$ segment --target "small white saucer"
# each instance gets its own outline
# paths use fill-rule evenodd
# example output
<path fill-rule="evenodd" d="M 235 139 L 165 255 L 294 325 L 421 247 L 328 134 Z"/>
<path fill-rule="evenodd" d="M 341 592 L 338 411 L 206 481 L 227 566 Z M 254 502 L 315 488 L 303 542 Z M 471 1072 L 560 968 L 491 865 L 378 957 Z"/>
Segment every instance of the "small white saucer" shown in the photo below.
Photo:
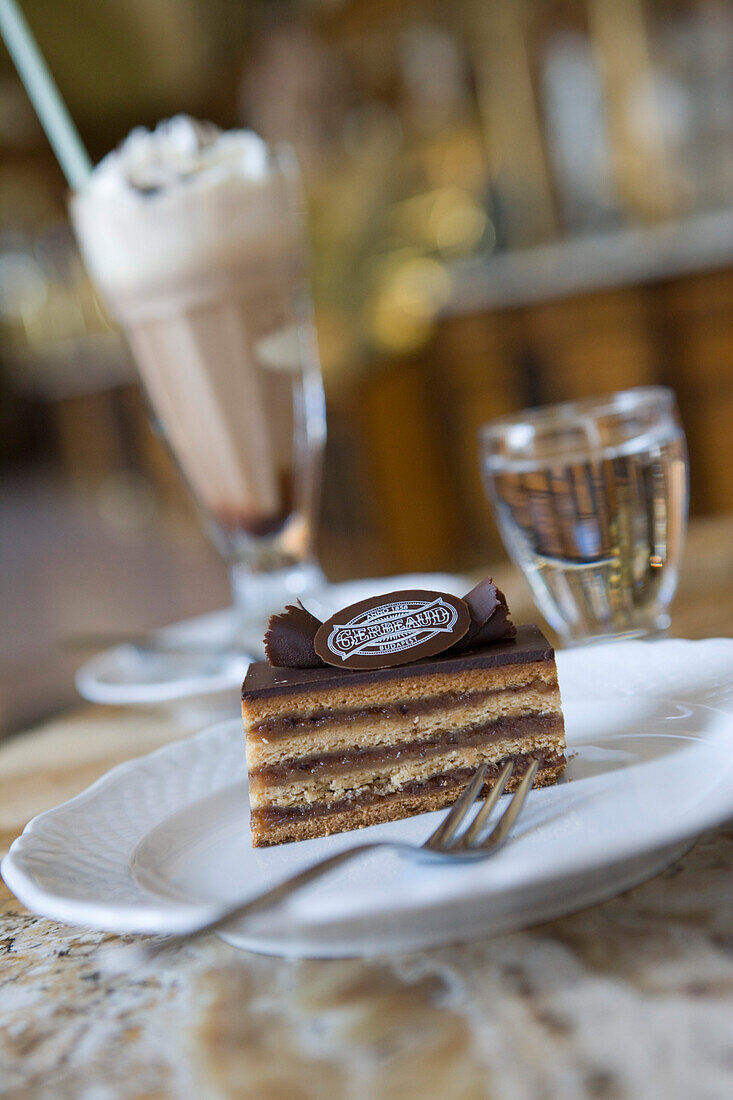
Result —
<path fill-rule="evenodd" d="M 660 870 L 704 830 L 733 816 L 733 640 L 617 642 L 558 653 L 558 668 L 566 718 L 569 760 L 566 778 L 556 786 L 532 792 L 509 842 L 487 862 L 455 866 L 415 864 L 390 853 L 374 853 L 291 898 L 287 904 L 232 927 L 225 937 L 235 945 L 258 952 L 313 957 L 364 956 L 409 951 L 515 929 L 600 901 Z M 243 740 L 240 722 L 234 719 L 118 767 L 78 797 L 32 821 L 1 864 L 8 887 L 32 910 L 50 918 L 121 932 L 172 933 L 190 913 L 250 896 L 327 855 L 365 839 L 398 838 L 420 844 L 440 819 L 435 813 L 359 831 L 267 849 L 251 848 Z"/>
<path fill-rule="evenodd" d="M 163 628 L 155 636 L 159 639 L 204 651 L 210 645 L 212 653 L 143 655 L 132 645 L 119 645 L 98 654 L 83 664 L 76 674 L 76 686 L 82 697 L 92 702 L 113 705 L 140 705 L 168 703 L 204 696 L 219 696 L 208 701 L 216 711 L 236 713 L 239 705 L 238 693 L 249 663 L 245 656 L 232 652 L 217 655 L 234 633 L 234 613 L 231 608 L 191 619 Z M 325 619 L 338 610 L 370 595 L 406 588 L 426 588 L 462 595 L 470 588 L 470 582 L 460 576 L 444 574 L 421 574 L 366 579 L 329 585 L 308 597 L 306 604 L 313 613 Z"/>

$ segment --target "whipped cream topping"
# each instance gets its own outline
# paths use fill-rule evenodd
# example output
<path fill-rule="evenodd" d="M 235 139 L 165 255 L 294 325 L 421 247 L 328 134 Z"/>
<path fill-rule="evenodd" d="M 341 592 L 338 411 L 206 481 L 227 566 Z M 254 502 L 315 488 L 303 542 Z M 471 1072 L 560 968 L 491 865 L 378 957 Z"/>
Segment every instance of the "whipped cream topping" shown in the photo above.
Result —
<path fill-rule="evenodd" d="M 182 115 L 161 122 L 152 130 L 138 127 L 97 165 L 85 186 L 71 198 L 71 213 L 84 258 L 110 309 L 123 321 L 188 307 L 200 300 L 221 297 L 226 285 L 262 284 L 263 272 L 298 264 L 305 250 L 292 214 L 292 189 L 298 185 L 289 159 L 271 151 L 263 139 L 249 130 L 221 131 L 218 126 Z"/>
<path fill-rule="evenodd" d="M 192 182 L 211 183 L 231 175 L 254 182 L 263 181 L 269 173 L 267 144 L 252 131 L 244 130 L 223 131 L 213 123 L 198 121 L 184 114 L 162 121 L 152 130 L 137 126 L 118 147 L 104 157 L 94 170 L 87 185 L 93 192 L 119 196 L 125 193 L 149 196 Z"/>

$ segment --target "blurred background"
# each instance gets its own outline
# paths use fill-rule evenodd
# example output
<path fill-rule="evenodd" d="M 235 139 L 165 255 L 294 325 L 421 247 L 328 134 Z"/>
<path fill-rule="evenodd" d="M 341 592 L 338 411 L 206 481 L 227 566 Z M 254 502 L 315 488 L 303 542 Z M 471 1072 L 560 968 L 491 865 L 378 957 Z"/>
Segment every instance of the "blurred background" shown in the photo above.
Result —
<path fill-rule="evenodd" d="M 413 570 L 478 570 L 504 556 L 480 483 L 475 432 L 482 421 L 523 407 L 659 381 L 675 387 L 691 451 L 693 516 L 733 511 L 733 6 L 723 0 L 70 0 L 24 0 L 24 10 L 95 162 L 136 126 L 182 111 L 294 144 L 304 171 L 313 245 L 313 283 L 327 396 L 329 433 L 319 540 L 319 556 L 330 579 Z M 8 56 L 0 49 L 0 732 L 15 729 L 73 699 L 72 674 L 81 657 L 59 649 L 58 641 L 77 631 L 141 630 L 229 603 L 226 568 L 201 532 L 193 509 L 161 442 L 151 433 L 127 352 L 94 298 L 69 230 L 64 181 Z"/>

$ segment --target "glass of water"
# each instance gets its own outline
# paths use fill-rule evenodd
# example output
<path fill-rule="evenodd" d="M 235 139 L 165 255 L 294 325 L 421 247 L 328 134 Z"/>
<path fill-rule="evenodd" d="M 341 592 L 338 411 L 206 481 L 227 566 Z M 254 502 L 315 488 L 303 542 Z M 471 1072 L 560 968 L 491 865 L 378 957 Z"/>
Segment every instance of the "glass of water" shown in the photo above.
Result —
<path fill-rule="evenodd" d="M 686 443 L 673 392 L 665 387 L 640 387 L 604 397 L 532 409 L 485 424 L 479 435 L 483 478 L 506 548 L 527 578 L 540 611 L 567 644 L 655 634 L 669 627 L 668 608 L 676 588 L 687 518 L 688 498 L 688 463 Z"/>

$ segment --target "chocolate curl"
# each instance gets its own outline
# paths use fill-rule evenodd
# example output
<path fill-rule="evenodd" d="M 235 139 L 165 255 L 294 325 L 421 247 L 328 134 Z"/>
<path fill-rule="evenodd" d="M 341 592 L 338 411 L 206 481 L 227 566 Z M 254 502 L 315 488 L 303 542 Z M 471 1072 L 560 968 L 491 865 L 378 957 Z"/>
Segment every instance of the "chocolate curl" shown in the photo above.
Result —
<path fill-rule="evenodd" d="M 305 668 L 327 667 L 315 650 L 314 643 L 315 636 L 322 623 L 298 602 L 298 606 L 288 605 L 282 613 L 271 616 L 264 642 L 266 655 L 270 665 L 278 667 Z M 516 636 L 516 628 L 511 620 L 506 598 L 490 578 L 485 578 L 463 597 L 470 614 L 470 623 L 467 633 L 457 642 L 443 652 L 456 653 L 490 644 L 500 640 L 508 640 Z"/>
<path fill-rule="evenodd" d="M 456 645 L 454 649 L 461 650 L 487 645 L 499 640 L 513 638 L 516 634 L 516 628 L 511 620 L 506 598 L 490 578 L 485 578 L 463 597 L 464 601 L 468 606 L 472 622 L 467 633 Z"/>
<path fill-rule="evenodd" d="M 305 609 L 298 600 L 298 606 L 288 605 L 283 612 L 271 616 L 268 625 L 264 640 L 265 653 L 271 666 L 282 667 L 305 668 L 325 667 L 325 664 L 315 651 L 314 644 L 315 636 L 322 622 Z"/>

